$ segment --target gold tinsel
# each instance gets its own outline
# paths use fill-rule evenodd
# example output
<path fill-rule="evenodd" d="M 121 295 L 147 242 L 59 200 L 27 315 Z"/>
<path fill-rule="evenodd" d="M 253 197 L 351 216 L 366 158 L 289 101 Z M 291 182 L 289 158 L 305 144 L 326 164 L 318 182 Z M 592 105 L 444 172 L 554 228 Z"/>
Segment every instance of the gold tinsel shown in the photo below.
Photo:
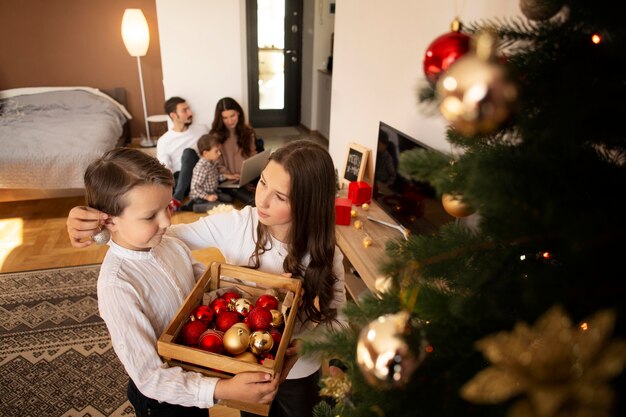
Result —
<path fill-rule="evenodd" d="M 524 323 L 517 324 L 512 332 L 503 332 L 485 337 L 477 342 L 476 346 L 493 365 L 481 371 L 461 388 L 461 396 L 470 402 L 482 404 L 496 404 L 517 396 L 521 397 L 509 410 L 508 417 L 587 417 L 610 416 L 615 393 L 608 382 L 622 372 L 626 362 L 626 342 L 622 340 L 610 340 L 615 320 L 615 312 L 604 309 L 575 327 L 561 307 L 556 306 L 549 310 L 531 327 Z"/>

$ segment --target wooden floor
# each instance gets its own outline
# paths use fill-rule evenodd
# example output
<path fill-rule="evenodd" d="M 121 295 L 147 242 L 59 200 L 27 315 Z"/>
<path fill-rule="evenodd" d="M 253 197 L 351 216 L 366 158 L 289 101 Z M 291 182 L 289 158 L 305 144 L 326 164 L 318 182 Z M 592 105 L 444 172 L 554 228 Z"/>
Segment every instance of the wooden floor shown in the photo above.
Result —
<path fill-rule="evenodd" d="M 101 263 L 108 247 L 93 246 L 83 249 L 75 249 L 70 244 L 65 225 L 67 215 L 72 207 L 84 204 L 84 199 L 80 197 L 0 203 L 0 272 L 12 272 Z M 173 224 L 192 222 L 204 215 L 190 212 L 176 212 L 171 219 Z M 197 259 L 203 262 L 208 257 L 212 256 L 211 251 L 193 251 Z"/>

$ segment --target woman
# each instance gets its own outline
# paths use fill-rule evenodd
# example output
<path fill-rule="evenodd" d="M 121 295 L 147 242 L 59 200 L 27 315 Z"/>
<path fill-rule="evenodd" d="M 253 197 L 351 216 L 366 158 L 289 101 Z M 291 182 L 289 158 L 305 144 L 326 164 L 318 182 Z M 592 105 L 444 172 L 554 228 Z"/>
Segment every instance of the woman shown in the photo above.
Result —
<path fill-rule="evenodd" d="M 256 136 L 252 127 L 245 123 L 245 116 L 242 107 L 233 98 L 225 97 L 218 101 L 210 133 L 215 134 L 219 137 L 222 144 L 222 155 L 218 162 L 218 170 L 220 174 L 240 174 L 243 161 L 256 154 Z M 254 205 L 254 185 L 252 183 L 238 189 L 225 189 L 224 191 L 248 205 Z"/>

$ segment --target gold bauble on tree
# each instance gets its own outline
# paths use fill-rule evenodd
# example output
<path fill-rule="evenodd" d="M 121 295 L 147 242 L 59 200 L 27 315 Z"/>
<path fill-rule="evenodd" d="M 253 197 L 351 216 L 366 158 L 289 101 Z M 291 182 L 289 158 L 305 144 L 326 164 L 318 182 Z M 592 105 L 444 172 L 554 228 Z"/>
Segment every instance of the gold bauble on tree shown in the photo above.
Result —
<path fill-rule="evenodd" d="M 449 194 L 447 193 L 442 195 L 442 204 L 445 211 L 450 215 L 456 218 L 466 217 L 474 213 L 475 210 L 463 201 L 463 197 L 459 194 Z"/>
<path fill-rule="evenodd" d="M 395 314 L 389 314 L 379 317 L 361 330 L 358 341 L 356 354 L 358 365 L 367 383 L 376 388 L 384 389 L 401 388 L 409 381 L 411 375 L 423 359 L 423 348 L 416 357 L 403 337 L 413 331 L 409 321 L 410 317 L 409 312 L 403 311 Z"/>
<path fill-rule="evenodd" d="M 441 99 L 439 108 L 442 114 L 458 132 L 465 136 L 491 133 L 500 127 L 502 123 L 508 120 L 517 102 L 517 87 L 509 78 L 504 66 L 495 61 L 496 39 L 491 33 L 485 32 L 477 36 L 475 51 L 459 59 L 440 77 L 437 83 L 437 91 Z"/>

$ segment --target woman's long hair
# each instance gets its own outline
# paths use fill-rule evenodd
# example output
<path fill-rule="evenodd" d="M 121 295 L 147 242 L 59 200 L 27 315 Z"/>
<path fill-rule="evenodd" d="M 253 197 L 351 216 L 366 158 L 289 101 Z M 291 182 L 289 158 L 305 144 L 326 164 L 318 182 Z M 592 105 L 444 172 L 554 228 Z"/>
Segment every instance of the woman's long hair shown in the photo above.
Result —
<path fill-rule="evenodd" d="M 229 110 L 235 110 L 238 114 L 238 122 L 235 128 L 235 132 L 237 137 L 237 145 L 241 150 L 243 158 L 248 158 L 252 153 L 252 141 L 250 139 L 254 132 L 251 126 L 246 124 L 244 111 L 237 101 L 230 97 L 224 97 L 218 101 L 216 107 L 211 129 L 211 133 L 216 133 L 222 144 L 229 138 L 229 132 L 222 119 L 222 112 Z"/>
<path fill-rule="evenodd" d="M 271 155 L 270 159 L 281 165 L 289 173 L 291 186 L 289 192 L 291 211 L 291 225 L 288 235 L 288 253 L 283 263 L 284 271 L 291 273 L 295 277 L 304 277 L 303 285 L 304 291 L 302 310 L 304 317 L 303 321 L 310 320 L 316 323 L 336 319 L 337 309 L 331 309 L 330 304 L 334 296 L 334 285 L 337 279 L 333 272 L 333 261 L 336 244 L 335 229 L 335 212 L 334 207 L 336 187 L 334 167 L 331 157 L 323 147 L 309 140 L 298 140 L 281 147 Z M 257 229 L 257 239 L 255 252 L 252 258 L 255 267 L 259 268 L 259 255 L 272 248 L 266 226 L 259 222 Z M 303 263 L 307 255 L 311 258 L 305 270 Z M 319 297 L 319 308 L 315 304 L 315 297 Z"/>

